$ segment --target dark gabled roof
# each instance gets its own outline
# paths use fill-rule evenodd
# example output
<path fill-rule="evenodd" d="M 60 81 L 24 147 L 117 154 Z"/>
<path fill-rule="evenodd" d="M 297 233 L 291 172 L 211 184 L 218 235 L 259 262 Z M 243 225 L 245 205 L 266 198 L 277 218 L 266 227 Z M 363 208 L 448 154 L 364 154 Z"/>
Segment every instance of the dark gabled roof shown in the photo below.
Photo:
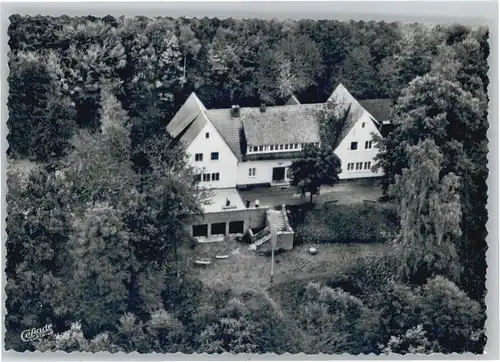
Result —
<path fill-rule="evenodd" d="M 259 108 L 250 108 L 244 109 L 241 115 L 245 137 L 248 145 L 263 145 L 280 144 L 320 142 L 320 138 L 319 125 L 317 119 L 318 110 L 326 106 L 323 104 L 301 104 L 297 105 L 291 105 L 268 107 L 265 112 L 260 112 Z"/>
<path fill-rule="evenodd" d="M 231 109 L 207 109 L 205 113 L 232 150 L 237 156 L 239 160 L 243 159 L 242 141 L 241 132 L 244 131 L 245 138 L 248 145 L 266 145 L 275 144 L 320 142 L 319 126 L 317 119 L 317 111 L 325 106 L 325 104 L 303 104 L 301 105 L 275 106 L 267 106 L 265 112 L 261 112 L 260 107 L 244 107 L 240 108 L 240 116 L 235 118 L 231 116 Z"/>
<path fill-rule="evenodd" d="M 346 119 L 337 139 L 337 144 L 333 147 L 337 147 L 339 144 L 346 136 L 352 128 L 360 118 L 365 112 L 365 110 L 356 99 L 355 100 L 352 96 L 342 84 L 339 84 L 329 98 L 328 97 L 327 103 L 333 104 L 334 108 L 339 115 L 345 115 Z M 376 120 L 373 121 L 377 124 Z"/>
<path fill-rule="evenodd" d="M 360 100 L 358 101 L 363 108 L 372 115 L 375 119 L 381 123 L 386 120 L 389 120 L 394 103 L 392 99 L 386 98 L 382 98 L 380 99 L 374 99 Z"/>
<path fill-rule="evenodd" d="M 241 118 L 231 118 L 231 109 L 209 109 L 205 111 L 207 117 L 212 123 L 217 130 L 224 139 L 239 161 L 243 160 L 242 159 L 242 155 L 240 131 L 242 127 Z"/>

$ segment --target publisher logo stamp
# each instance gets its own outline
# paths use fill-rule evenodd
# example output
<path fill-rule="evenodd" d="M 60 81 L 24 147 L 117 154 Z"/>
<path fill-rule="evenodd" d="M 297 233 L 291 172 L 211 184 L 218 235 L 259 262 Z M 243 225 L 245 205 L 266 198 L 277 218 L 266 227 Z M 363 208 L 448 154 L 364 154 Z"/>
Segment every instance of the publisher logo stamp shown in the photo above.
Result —
<path fill-rule="evenodd" d="M 21 339 L 25 342 L 31 342 L 39 340 L 44 337 L 53 334 L 52 325 L 53 324 L 48 324 L 41 328 L 34 328 L 26 330 L 24 330 L 21 334 Z"/>

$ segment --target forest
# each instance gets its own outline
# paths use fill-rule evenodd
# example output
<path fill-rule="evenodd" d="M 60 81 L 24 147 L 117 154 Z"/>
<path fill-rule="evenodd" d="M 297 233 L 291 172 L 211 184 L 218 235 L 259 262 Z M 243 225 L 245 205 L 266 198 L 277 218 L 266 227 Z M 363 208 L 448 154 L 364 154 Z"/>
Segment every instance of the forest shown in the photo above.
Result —
<path fill-rule="evenodd" d="M 8 156 L 7 233 L 5 349 L 53 351 L 171 352 L 294 353 L 482 353 L 485 345 L 485 297 L 488 152 L 488 28 L 468 26 L 322 20 L 203 19 L 17 16 L 10 17 L 9 36 Z M 396 102 L 390 119 L 394 129 L 386 138 L 375 140 L 380 150 L 377 163 L 386 172 L 381 182 L 385 202 L 395 203 L 401 224 L 385 242 L 394 244 L 395 255 L 387 259 L 367 259 L 341 275 L 305 283 L 298 281 L 271 291 L 287 306 L 283 314 L 272 312 L 260 294 L 213 290 L 188 277 L 179 277 L 174 255 L 178 246 L 191 242 L 183 227 L 191 215 L 201 213 L 205 193 L 199 190 L 182 145 L 169 138 L 164 128 L 192 91 L 210 108 L 283 104 L 292 93 L 303 103 L 323 102 L 340 82 L 358 99 L 391 98 Z M 57 337 L 33 343 L 20 340 L 21 331 L 51 324 Z"/>

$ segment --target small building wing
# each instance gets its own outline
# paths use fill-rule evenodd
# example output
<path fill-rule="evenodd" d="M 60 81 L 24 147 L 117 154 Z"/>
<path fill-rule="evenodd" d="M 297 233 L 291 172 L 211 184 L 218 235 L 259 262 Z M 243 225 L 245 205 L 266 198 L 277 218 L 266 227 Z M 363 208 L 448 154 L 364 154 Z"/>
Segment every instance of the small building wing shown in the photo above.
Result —
<path fill-rule="evenodd" d="M 392 99 L 386 98 L 380 99 L 374 99 L 360 100 L 359 102 L 362 107 L 375 118 L 378 122 L 382 123 L 390 119 L 391 114 L 394 103 Z"/>

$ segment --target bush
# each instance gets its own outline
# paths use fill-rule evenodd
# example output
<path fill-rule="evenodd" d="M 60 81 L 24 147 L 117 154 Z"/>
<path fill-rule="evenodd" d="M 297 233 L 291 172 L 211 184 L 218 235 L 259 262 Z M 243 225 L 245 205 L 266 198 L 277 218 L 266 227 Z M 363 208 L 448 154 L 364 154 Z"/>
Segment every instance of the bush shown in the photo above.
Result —
<path fill-rule="evenodd" d="M 354 205 L 323 205 L 323 209 L 310 211 L 305 217 L 303 222 L 297 226 L 296 233 L 296 237 L 299 241 L 311 243 L 361 243 L 384 242 L 390 238 L 392 233 L 397 230 L 399 223 L 396 209 L 389 205 L 365 204 L 358 204 Z"/>
<path fill-rule="evenodd" d="M 343 288 L 357 295 L 370 295 L 379 291 L 392 282 L 396 274 L 399 267 L 399 263 L 400 253 L 394 251 L 389 254 L 380 256 L 373 256 L 359 257 L 358 260 L 349 267 L 342 273 L 343 282 Z"/>

